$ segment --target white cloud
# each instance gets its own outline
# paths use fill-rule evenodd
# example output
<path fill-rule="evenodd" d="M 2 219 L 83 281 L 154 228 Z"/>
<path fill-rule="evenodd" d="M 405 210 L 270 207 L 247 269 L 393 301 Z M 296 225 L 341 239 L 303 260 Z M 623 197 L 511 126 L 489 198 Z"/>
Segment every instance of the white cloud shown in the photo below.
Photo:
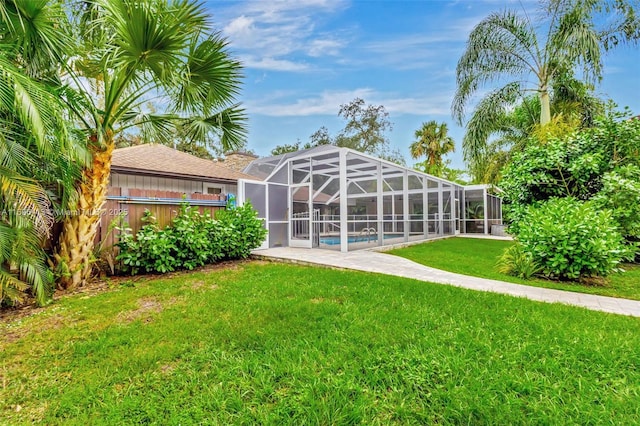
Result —
<path fill-rule="evenodd" d="M 440 93 L 422 97 L 400 97 L 396 94 L 388 93 L 380 93 L 370 88 L 359 88 L 354 90 L 342 91 L 325 91 L 317 96 L 304 97 L 289 101 L 272 97 L 267 100 L 264 99 L 260 102 L 247 102 L 246 107 L 249 113 L 278 117 L 291 116 L 336 115 L 341 105 L 351 102 L 354 98 L 363 98 L 368 104 L 383 105 L 389 113 L 421 115 L 450 115 L 450 93 Z M 290 93 L 282 93 L 283 97 L 289 97 Z"/>
<path fill-rule="evenodd" d="M 278 59 L 265 57 L 259 58 L 248 56 L 242 56 L 240 59 L 244 67 L 257 69 L 277 71 L 299 72 L 308 70 L 309 66 L 303 63 L 295 62 L 283 59 Z"/>
<path fill-rule="evenodd" d="M 332 13 L 345 6 L 346 2 L 331 0 L 299 0 L 297 1 L 250 1 L 242 3 L 233 3 L 233 7 L 225 11 L 228 17 L 222 31 L 229 39 L 233 48 L 245 57 L 245 66 L 252 68 L 296 72 L 308 71 L 310 67 L 304 59 L 338 55 L 344 43 L 338 38 L 317 33 L 316 25 L 322 16 Z"/>
<path fill-rule="evenodd" d="M 424 23 L 430 27 L 418 33 L 391 37 L 386 34 L 376 34 L 380 39 L 357 40 L 357 24 L 338 29 L 333 28 L 331 34 L 323 30 L 325 23 L 330 22 L 333 15 L 349 6 L 349 2 L 345 0 L 249 0 L 242 2 L 236 1 L 226 8 L 220 8 L 217 2 L 215 10 L 223 19 L 223 34 L 228 37 L 234 50 L 252 60 L 246 62 L 246 66 L 251 68 L 293 72 L 309 72 L 322 58 L 333 57 L 334 64 L 362 67 L 368 67 L 373 63 L 399 70 L 409 70 L 427 68 L 439 58 L 460 54 L 459 49 L 454 52 L 449 47 L 464 42 L 475 25 L 486 16 L 488 7 L 495 8 L 494 4 L 503 0 L 485 0 L 470 3 L 474 10 L 471 17 L 467 12 L 461 17 L 455 2 L 446 4 L 446 9 L 452 11 L 441 18 Z M 538 0 L 508 0 L 513 8 Z M 344 52 L 348 45 L 349 53 Z"/>
<path fill-rule="evenodd" d="M 272 1 L 254 0 L 243 3 L 243 9 L 248 13 L 260 16 L 262 21 L 269 23 L 278 23 L 285 19 L 289 19 L 291 15 L 309 14 L 315 12 L 331 12 L 343 8 L 347 3 L 343 0 L 298 0 L 294 1 L 288 0 L 278 0 Z"/>
<path fill-rule="evenodd" d="M 308 48 L 308 55 L 314 57 L 318 57 L 330 55 L 335 56 L 339 54 L 341 48 L 343 47 L 344 43 L 341 41 L 333 39 L 317 39 L 310 42 Z"/>
<path fill-rule="evenodd" d="M 278 102 L 272 97 L 266 102 L 255 103 L 247 102 L 246 107 L 248 112 L 270 116 L 295 116 L 324 115 L 336 115 L 341 104 L 347 103 L 358 97 L 367 99 L 374 93 L 372 89 L 366 88 L 344 91 L 324 91 L 318 96 L 302 98 L 289 102 L 281 100 Z"/>
<path fill-rule="evenodd" d="M 376 65 L 382 65 L 397 70 L 434 69 L 434 65 L 437 68 L 447 63 L 449 59 L 459 57 L 462 44 L 467 41 L 470 31 L 482 20 L 484 16 L 464 17 L 433 24 L 429 30 L 419 33 L 405 34 L 391 38 L 387 37 L 367 42 L 362 48 L 370 54 L 361 56 L 361 65 L 374 61 Z"/>
<path fill-rule="evenodd" d="M 401 114 L 424 115 L 450 115 L 451 94 L 439 94 L 421 98 L 397 98 L 397 97 L 385 99 L 377 103 L 384 105 L 387 110 L 391 113 Z"/>
<path fill-rule="evenodd" d="M 244 15 L 241 15 L 230 22 L 224 27 L 223 32 L 227 34 L 233 36 L 239 43 L 242 39 L 246 39 L 250 37 L 252 31 L 254 31 L 253 24 L 254 20 Z"/>

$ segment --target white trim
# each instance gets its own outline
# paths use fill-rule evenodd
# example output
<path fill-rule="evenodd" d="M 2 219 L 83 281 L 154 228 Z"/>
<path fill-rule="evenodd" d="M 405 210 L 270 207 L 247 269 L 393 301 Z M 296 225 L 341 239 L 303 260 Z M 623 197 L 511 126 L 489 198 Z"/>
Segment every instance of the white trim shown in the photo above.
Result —
<path fill-rule="evenodd" d="M 259 218 L 264 220 L 264 226 L 267 230 L 267 234 L 264 240 L 258 249 L 265 249 L 269 248 L 269 199 L 268 182 L 250 180 L 244 179 L 239 179 L 237 186 L 236 203 L 238 206 L 242 206 L 246 200 L 246 190 L 245 185 L 248 183 L 254 185 L 263 186 L 265 194 L 265 218 Z"/>
<path fill-rule="evenodd" d="M 348 185 L 347 178 L 347 150 L 341 149 L 339 152 L 339 176 L 340 182 L 339 186 L 340 190 L 340 251 L 343 252 L 348 252 L 348 208 L 347 201 L 348 195 L 346 194 Z"/>
<path fill-rule="evenodd" d="M 313 236 L 312 232 L 313 224 L 313 212 L 311 194 L 311 182 L 307 182 L 303 183 L 289 185 L 289 197 L 288 201 L 289 211 L 289 247 L 308 248 L 312 248 L 313 242 Z M 307 188 L 308 199 L 307 201 L 308 217 L 306 218 L 308 231 L 308 239 L 293 239 L 294 232 L 294 228 L 300 224 L 300 222 L 304 222 L 304 219 L 294 219 L 293 204 L 294 200 L 292 195 L 300 189 L 301 188 Z"/>

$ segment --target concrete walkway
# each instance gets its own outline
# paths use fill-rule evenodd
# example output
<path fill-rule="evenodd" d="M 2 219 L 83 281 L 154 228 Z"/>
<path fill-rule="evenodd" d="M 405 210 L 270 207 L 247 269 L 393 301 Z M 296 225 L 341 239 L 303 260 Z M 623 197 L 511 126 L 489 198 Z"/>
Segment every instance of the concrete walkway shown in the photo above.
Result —
<path fill-rule="evenodd" d="M 319 265 L 335 268 L 355 270 L 378 273 L 455 286 L 473 290 L 500 293 L 550 303 L 560 303 L 583 307 L 588 309 L 624 315 L 640 317 L 640 301 L 608 297 L 508 283 L 500 281 L 474 277 L 448 272 L 425 266 L 397 256 L 368 250 L 361 250 L 345 253 L 329 250 L 317 249 L 287 248 L 256 250 L 252 253 L 255 258 L 274 259 L 296 263 Z"/>

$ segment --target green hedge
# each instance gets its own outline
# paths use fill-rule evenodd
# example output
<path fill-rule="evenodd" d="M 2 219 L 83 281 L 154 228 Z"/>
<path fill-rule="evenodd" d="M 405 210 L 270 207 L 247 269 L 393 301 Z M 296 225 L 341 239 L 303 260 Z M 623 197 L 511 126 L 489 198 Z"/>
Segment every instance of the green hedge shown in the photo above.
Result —
<path fill-rule="evenodd" d="M 155 272 L 164 273 L 180 269 L 191 269 L 225 259 L 238 259 L 248 257 L 251 251 L 261 245 L 265 238 L 267 232 L 250 203 L 246 203 L 242 206 L 232 209 L 217 211 L 214 220 L 209 213 L 202 214 L 185 202 L 181 204 L 178 214 L 171 224 L 162 229 L 157 226 L 156 220 L 147 209 L 142 219 L 145 224 L 134 236 L 128 227 L 120 228 L 121 233 L 117 245 L 120 250 L 117 260 L 121 262 L 122 271 L 134 274 Z"/>
<path fill-rule="evenodd" d="M 550 278 L 574 280 L 594 276 L 606 276 L 616 271 L 622 261 L 632 259 L 636 248 L 625 244 L 625 241 L 619 230 L 610 210 L 599 210 L 592 202 L 583 202 L 570 198 L 553 198 L 549 200 L 528 208 L 515 237 L 523 252 L 530 256 L 531 262 L 542 274 Z"/>

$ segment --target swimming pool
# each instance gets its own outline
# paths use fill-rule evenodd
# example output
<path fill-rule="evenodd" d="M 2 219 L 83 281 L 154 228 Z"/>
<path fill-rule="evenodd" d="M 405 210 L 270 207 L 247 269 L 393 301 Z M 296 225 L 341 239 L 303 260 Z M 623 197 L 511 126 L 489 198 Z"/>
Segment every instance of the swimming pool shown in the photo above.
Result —
<path fill-rule="evenodd" d="M 348 243 L 367 242 L 373 242 L 377 241 L 378 237 L 375 233 L 374 235 L 368 236 L 364 235 L 360 236 L 348 236 Z M 320 244 L 331 245 L 340 245 L 340 236 L 327 236 L 325 237 L 320 237 Z M 384 239 L 402 238 L 405 234 L 384 234 Z"/>

